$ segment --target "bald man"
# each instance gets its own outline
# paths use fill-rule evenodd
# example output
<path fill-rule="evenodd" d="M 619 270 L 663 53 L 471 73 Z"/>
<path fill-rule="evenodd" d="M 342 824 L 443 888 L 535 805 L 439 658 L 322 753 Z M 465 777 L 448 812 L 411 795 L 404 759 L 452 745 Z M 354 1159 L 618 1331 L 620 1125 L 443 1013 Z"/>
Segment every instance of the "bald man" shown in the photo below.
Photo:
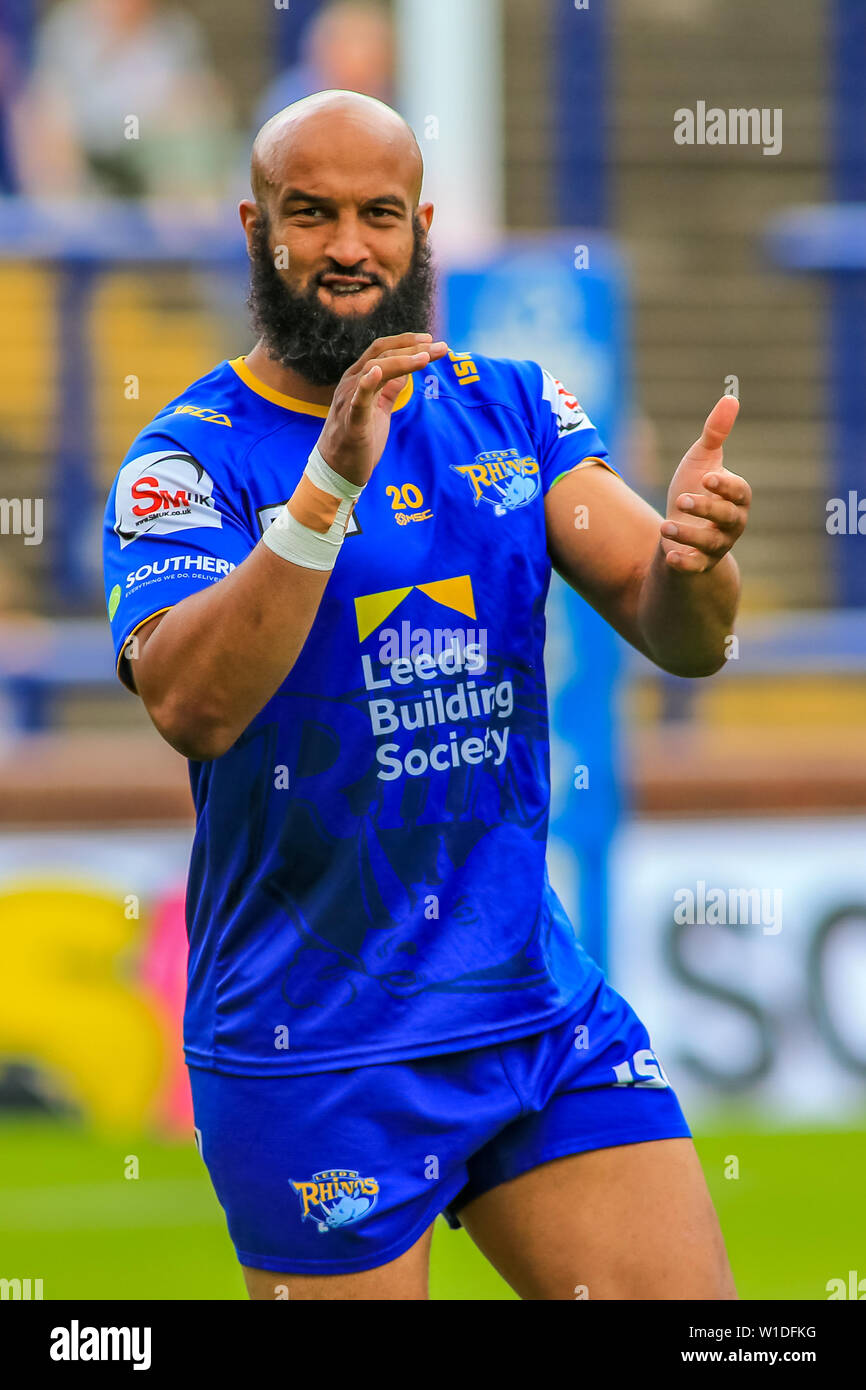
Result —
<path fill-rule="evenodd" d="M 251 263 L 252 352 L 221 364 L 163 409 L 132 445 L 108 500 L 105 533 L 106 592 L 121 680 L 141 697 L 160 735 L 188 758 L 197 819 L 188 884 L 189 979 L 184 1034 L 199 1142 L 253 1299 L 425 1299 L 433 1220 L 461 1225 L 523 1299 L 727 1299 L 735 1296 L 720 1232 L 682 1111 L 642 1023 L 583 951 L 545 873 L 550 754 L 543 668 L 544 604 L 552 566 L 637 649 L 678 675 L 703 676 L 721 667 L 739 593 L 731 546 L 744 528 L 750 489 L 721 462 L 738 403 L 723 397 L 676 470 L 664 519 L 624 485 L 579 401 L 543 367 L 452 350 L 432 336 L 431 205 L 421 201 L 422 161 L 414 136 L 395 112 L 368 97 L 326 91 L 284 110 L 265 125 L 253 145 L 252 197 L 239 206 Z M 576 530 L 578 508 L 587 508 L 593 524 Z"/>

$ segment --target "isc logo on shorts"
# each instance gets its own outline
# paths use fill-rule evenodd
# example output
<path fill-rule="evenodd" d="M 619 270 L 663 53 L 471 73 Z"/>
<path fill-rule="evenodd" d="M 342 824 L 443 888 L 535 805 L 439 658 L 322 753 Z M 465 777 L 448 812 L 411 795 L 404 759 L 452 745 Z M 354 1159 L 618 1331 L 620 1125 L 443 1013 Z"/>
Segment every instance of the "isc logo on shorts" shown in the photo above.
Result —
<path fill-rule="evenodd" d="M 627 1059 L 612 1068 L 617 1078 L 613 1084 L 617 1086 L 632 1085 L 638 1088 L 668 1088 L 671 1084 L 660 1062 L 653 1051 L 649 1049 L 642 1049 L 634 1053 L 630 1063 Z"/>
<path fill-rule="evenodd" d="M 314 1174 L 310 1180 L 302 1181 L 290 1180 L 300 1199 L 302 1220 L 313 1220 L 321 1233 L 353 1223 L 370 1213 L 377 1204 L 379 1189 L 378 1180 L 373 1177 L 362 1178 L 357 1170 L 343 1169 L 328 1169 Z"/>

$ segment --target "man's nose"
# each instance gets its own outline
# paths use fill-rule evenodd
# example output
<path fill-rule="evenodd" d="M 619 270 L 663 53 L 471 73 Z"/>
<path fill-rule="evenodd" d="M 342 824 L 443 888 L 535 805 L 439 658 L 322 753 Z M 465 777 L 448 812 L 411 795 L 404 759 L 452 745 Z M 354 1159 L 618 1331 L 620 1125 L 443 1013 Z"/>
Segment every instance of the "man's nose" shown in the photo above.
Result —
<path fill-rule="evenodd" d="M 362 225 L 355 218 L 346 218 L 338 221 L 334 226 L 332 235 L 328 240 L 325 250 L 327 255 L 338 264 L 345 267 L 355 267 L 361 265 L 369 256 L 369 249 Z"/>

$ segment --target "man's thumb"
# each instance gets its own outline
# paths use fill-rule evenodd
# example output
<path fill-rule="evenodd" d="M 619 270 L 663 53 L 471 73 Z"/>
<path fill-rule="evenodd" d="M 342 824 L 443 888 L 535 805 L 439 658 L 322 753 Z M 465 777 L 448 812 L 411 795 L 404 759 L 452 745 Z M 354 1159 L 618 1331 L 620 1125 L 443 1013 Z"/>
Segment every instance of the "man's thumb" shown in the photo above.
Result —
<path fill-rule="evenodd" d="M 739 411 L 739 402 L 735 396 L 725 395 L 718 401 L 706 419 L 699 442 L 705 449 L 712 450 L 720 448 L 730 432 Z"/>

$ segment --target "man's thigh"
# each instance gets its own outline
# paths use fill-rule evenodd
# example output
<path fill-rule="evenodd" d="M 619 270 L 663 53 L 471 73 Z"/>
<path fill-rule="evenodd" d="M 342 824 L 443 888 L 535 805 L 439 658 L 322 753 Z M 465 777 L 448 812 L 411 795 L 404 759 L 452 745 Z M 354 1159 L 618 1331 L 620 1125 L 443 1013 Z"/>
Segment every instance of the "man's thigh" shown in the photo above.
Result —
<path fill-rule="evenodd" d="M 460 1220 L 474 1242 L 521 1298 L 535 1300 L 723 1300 L 737 1297 L 719 1225 L 693 1143 L 688 1138 L 672 1138 L 592 1150 L 549 1161 L 489 1190 L 460 1208 Z"/>
<path fill-rule="evenodd" d="M 432 1225 L 406 1253 L 384 1265 L 362 1272 L 342 1275 L 316 1276 L 278 1273 L 242 1266 L 249 1297 L 253 1301 L 302 1300 L 376 1301 L 399 1300 L 427 1300 L 429 1296 L 429 1266 Z"/>

